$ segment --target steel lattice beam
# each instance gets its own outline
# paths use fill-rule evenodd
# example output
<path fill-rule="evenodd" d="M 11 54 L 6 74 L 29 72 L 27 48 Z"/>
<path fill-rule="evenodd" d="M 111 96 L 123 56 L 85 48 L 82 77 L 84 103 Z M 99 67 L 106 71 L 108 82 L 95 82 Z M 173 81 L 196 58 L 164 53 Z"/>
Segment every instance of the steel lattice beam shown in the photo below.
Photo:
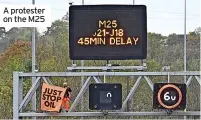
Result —
<path fill-rule="evenodd" d="M 129 99 L 131 99 L 131 98 L 139 85 L 141 81 L 142 76 L 140 76 L 135 83 L 128 95 L 123 103 L 122 108 L 120 111 L 124 111 L 124 110 Z"/>
<path fill-rule="evenodd" d="M 21 108 L 25 108 L 31 99 L 34 93 L 35 93 L 37 88 L 39 87 L 40 83 L 40 78 L 42 77 L 38 77 L 35 81 L 30 89 L 21 103 L 19 107 L 21 110 Z"/>
<path fill-rule="evenodd" d="M 48 116 L 106 116 L 104 115 L 109 116 L 200 116 L 200 112 L 198 111 L 188 111 L 186 112 L 180 111 L 176 112 L 171 113 L 173 114 L 167 114 L 167 112 L 110 112 L 106 113 L 102 112 L 76 112 L 60 113 L 33 113 L 35 112 L 27 113 L 20 113 L 19 116 L 25 116 L 23 117 L 28 116 L 26 117 L 31 116 L 39 116 L 43 117 Z"/>
<path fill-rule="evenodd" d="M 100 76 L 139 76 L 138 80 L 136 82 L 128 95 L 123 103 L 122 108 L 120 111 L 116 112 L 108 112 L 107 115 L 110 116 L 168 116 L 167 112 L 122 112 L 124 109 L 127 102 L 133 95 L 135 91 L 139 85 L 142 77 L 144 77 L 146 81 L 152 90 L 153 90 L 153 84 L 149 77 L 152 76 L 164 76 L 168 75 L 175 76 L 190 76 L 186 84 L 187 84 L 188 87 L 192 80 L 192 77 L 195 77 L 199 84 L 201 83 L 200 80 L 200 72 L 198 71 L 190 71 L 186 72 L 48 72 L 30 73 L 14 72 L 13 77 L 13 85 L 14 83 L 13 92 L 13 119 L 18 119 L 20 115 L 21 117 L 26 116 L 78 116 L 103 116 L 106 114 L 102 112 L 71 112 L 74 110 L 80 99 L 80 96 L 82 96 L 88 87 L 87 87 L 89 83 L 89 79 L 92 78 L 97 82 L 95 83 L 101 83 Z M 68 113 L 59 113 L 55 114 L 47 113 L 37 113 L 33 112 L 29 113 L 21 113 L 24 111 L 21 111 L 22 106 L 26 105 L 30 99 L 32 95 L 32 92 L 36 90 L 38 85 L 38 82 L 41 77 L 45 80 L 44 81 L 51 84 L 51 81 L 47 78 L 50 77 L 67 77 L 70 76 L 87 76 L 88 78 L 85 84 L 80 91 L 80 92 L 75 100 L 72 105 L 71 108 Z M 25 77 L 33 77 L 31 76 L 38 77 L 34 84 L 25 97 L 23 101 L 22 100 L 22 81 L 23 83 L 22 78 Z M 200 111 L 189 111 L 185 112 L 181 111 L 176 111 L 171 114 L 173 116 L 195 116 L 200 115 Z"/>
<path fill-rule="evenodd" d="M 148 68 L 145 66 L 71 66 L 73 67 L 68 67 L 66 68 L 70 71 L 75 70 L 112 70 L 127 69 L 132 69 L 130 70 L 134 69 L 139 70 L 144 70 Z"/>
<path fill-rule="evenodd" d="M 89 85 L 89 81 L 91 78 L 92 77 L 88 77 L 80 91 L 77 96 L 69 110 L 69 111 L 73 111 L 77 105 L 79 101 L 88 87 Z"/>
<path fill-rule="evenodd" d="M 167 76 L 169 73 L 169 75 L 178 76 L 198 76 L 200 75 L 200 71 L 189 71 L 187 72 L 46 72 L 30 73 L 19 73 L 19 76 L 28 77 L 36 76 L 37 77 L 41 76 L 41 77 L 45 76 L 44 77 L 48 76 L 51 77 L 65 77 L 70 76 L 68 77 L 76 76 L 74 77 L 79 76 Z"/>

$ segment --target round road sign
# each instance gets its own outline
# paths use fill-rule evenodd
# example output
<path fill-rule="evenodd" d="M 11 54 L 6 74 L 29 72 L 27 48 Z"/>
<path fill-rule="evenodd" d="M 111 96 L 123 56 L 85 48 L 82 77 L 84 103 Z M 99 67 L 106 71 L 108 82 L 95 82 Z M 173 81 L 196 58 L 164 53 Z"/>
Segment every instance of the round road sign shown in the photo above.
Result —
<path fill-rule="evenodd" d="M 169 84 L 162 86 L 159 91 L 157 95 L 157 98 L 160 105 L 167 109 L 173 109 L 179 106 L 182 100 L 182 93 L 180 89 L 176 86 L 172 84 Z"/>

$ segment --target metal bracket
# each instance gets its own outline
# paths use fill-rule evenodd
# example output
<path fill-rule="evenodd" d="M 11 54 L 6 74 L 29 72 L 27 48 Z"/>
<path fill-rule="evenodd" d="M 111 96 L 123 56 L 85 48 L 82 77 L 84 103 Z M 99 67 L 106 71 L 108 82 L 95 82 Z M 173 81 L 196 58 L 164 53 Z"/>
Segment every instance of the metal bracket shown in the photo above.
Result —
<path fill-rule="evenodd" d="M 110 70 L 127 70 L 127 69 L 131 70 L 135 70 L 142 71 L 147 69 L 147 67 L 145 66 L 113 66 L 110 64 L 105 65 L 107 66 L 78 66 L 74 65 L 76 66 L 67 67 L 68 72 L 69 71 L 82 70 L 101 70 L 105 71 Z"/>
<path fill-rule="evenodd" d="M 108 115 L 108 111 L 103 111 L 103 115 L 106 116 Z"/>
<path fill-rule="evenodd" d="M 167 111 L 166 109 L 167 114 L 170 115 L 173 113 L 173 110 L 168 109 Z"/>

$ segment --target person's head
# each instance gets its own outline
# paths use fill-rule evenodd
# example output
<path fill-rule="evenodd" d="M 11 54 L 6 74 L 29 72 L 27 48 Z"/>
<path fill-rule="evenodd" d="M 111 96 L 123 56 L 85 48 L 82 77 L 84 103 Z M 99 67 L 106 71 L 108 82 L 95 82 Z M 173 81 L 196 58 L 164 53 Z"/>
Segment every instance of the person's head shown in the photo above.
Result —
<path fill-rule="evenodd" d="M 64 88 L 67 88 L 67 82 L 64 82 L 63 85 Z"/>

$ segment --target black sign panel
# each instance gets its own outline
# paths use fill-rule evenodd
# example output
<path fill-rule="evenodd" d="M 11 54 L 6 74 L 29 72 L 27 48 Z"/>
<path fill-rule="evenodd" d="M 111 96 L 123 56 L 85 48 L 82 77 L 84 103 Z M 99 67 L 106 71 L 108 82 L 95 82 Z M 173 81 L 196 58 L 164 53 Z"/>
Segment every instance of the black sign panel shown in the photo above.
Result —
<path fill-rule="evenodd" d="M 122 86 L 121 84 L 103 83 L 96 83 L 94 84 L 90 84 L 89 89 L 89 108 L 92 110 L 116 110 L 121 109 L 122 105 Z"/>
<path fill-rule="evenodd" d="M 114 60 L 135 59 L 146 59 L 147 55 L 147 15 L 146 6 L 142 5 L 74 5 L 70 6 L 69 21 L 69 43 L 70 59 L 73 60 Z"/>
<path fill-rule="evenodd" d="M 181 110 L 185 109 L 186 105 L 186 84 L 170 83 L 155 83 L 154 86 L 153 103 L 153 107 L 157 109 L 181 109 Z"/>

